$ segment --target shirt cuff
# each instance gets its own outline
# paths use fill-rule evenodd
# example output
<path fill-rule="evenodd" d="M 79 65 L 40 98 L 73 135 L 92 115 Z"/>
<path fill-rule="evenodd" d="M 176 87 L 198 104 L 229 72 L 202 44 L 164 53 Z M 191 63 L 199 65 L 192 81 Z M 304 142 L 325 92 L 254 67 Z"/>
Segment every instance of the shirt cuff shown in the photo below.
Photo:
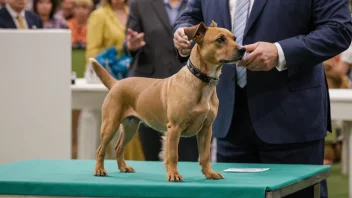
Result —
<path fill-rule="evenodd" d="M 282 49 L 280 44 L 278 43 L 274 43 L 277 48 L 278 52 L 279 59 L 278 64 L 276 67 L 278 71 L 283 71 L 287 69 L 286 62 L 283 50 Z"/>

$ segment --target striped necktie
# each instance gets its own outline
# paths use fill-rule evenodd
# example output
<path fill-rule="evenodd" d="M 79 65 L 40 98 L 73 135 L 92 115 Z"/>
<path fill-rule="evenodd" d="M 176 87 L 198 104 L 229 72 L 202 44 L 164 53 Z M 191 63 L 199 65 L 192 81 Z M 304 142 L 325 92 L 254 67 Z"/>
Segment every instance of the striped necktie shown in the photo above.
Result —
<path fill-rule="evenodd" d="M 241 45 L 242 45 L 243 39 L 244 30 L 246 26 L 248 16 L 249 8 L 249 0 L 237 0 L 236 5 L 235 11 L 234 22 L 233 32 L 236 38 L 236 42 Z M 242 88 L 246 85 L 247 81 L 246 77 L 246 68 L 244 67 L 240 67 L 236 66 L 237 78 L 237 84 Z"/>

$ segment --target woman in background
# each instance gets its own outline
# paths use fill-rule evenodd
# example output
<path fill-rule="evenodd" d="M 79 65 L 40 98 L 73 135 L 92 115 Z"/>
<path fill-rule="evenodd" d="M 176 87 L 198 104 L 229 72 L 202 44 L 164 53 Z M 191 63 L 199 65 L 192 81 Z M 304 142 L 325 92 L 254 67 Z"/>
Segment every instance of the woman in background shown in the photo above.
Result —
<path fill-rule="evenodd" d="M 33 11 L 39 15 L 43 22 L 43 28 L 46 29 L 66 29 L 68 28 L 66 22 L 60 18 L 54 16 L 54 15 L 56 11 L 57 4 L 56 0 L 33 0 Z"/>
<path fill-rule="evenodd" d="M 128 15 L 129 10 L 127 6 L 127 0 L 106 0 L 100 7 L 92 12 L 88 20 L 87 33 L 87 39 L 86 58 L 87 62 L 90 57 L 95 57 L 101 52 L 113 46 L 115 46 L 120 56 L 123 50 L 123 44 L 125 37 L 125 32 Z"/>
<path fill-rule="evenodd" d="M 86 50 L 86 62 L 88 65 L 88 58 L 95 58 L 98 54 L 111 47 L 115 47 L 118 52 L 118 58 L 124 54 L 123 49 L 123 44 L 125 37 L 126 24 L 127 22 L 129 12 L 127 0 L 105 0 L 100 7 L 93 11 L 89 17 L 87 27 Z M 125 152 L 125 156 L 124 156 L 126 160 L 144 160 L 143 150 L 142 150 L 138 132 L 136 135 L 127 146 Z M 95 114 L 95 118 L 97 113 L 101 114 L 101 112 L 94 112 L 94 110 L 86 110 L 81 114 Z M 115 143 L 112 141 L 110 148 L 114 146 Z M 100 140 L 99 134 L 97 134 L 97 140 Z"/>
<path fill-rule="evenodd" d="M 75 0 L 74 5 L 74 17 L 68 20 L 67 23 L 68 26 L 71 31 L 71 36 L 72 48 L 77 49 L 85 49 L 86 43 L 86 31 L 87 31 L 86 27 L 88 19 L 90 13 L 94 7 L 93 1 L 91 0 Z"/>

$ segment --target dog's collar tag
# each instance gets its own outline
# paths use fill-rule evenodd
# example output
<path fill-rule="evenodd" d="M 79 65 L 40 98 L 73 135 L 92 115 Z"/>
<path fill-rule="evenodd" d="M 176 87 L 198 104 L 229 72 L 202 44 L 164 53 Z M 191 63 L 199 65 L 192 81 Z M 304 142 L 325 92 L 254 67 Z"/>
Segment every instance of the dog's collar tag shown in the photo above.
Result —
<path fill-rule="evenodd" d="M 194 66 L 190 60 L 191 59 L 188 59 L 187 66 L 187 67 L 193 75 L 195 75 L 197 78 L 210 85 L 217 85 L 219 80 L 218 78 L 211 77 L 205 74 L 200 71 Z"/>

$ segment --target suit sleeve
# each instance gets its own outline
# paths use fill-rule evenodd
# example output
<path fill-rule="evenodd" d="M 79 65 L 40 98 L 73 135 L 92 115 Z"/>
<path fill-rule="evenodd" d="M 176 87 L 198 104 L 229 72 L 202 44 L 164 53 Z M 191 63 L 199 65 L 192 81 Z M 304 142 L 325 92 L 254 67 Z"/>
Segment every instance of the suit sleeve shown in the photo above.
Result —
<path fill-rule="evenodd" d="M 132 0 L 130 3 L 130 9 L 128 17 L 128 19 L 126 27 L 126 36 L 127 34 L 127 29 L 129 28 L 139 33 L 142 32 L 143 32 L 143 26 L 141 20 L 139 11 L 138 7 L 138 3 L 139 3 L 143 2 L 139 0 Z M 127 48 L 127 44 L 125 39 L 124 43 L 124 47 L 125 53 L 134 58 L 138 54 L 139 50 L 135 51 L 129 51 Z"/>
<path fill-rule="evenodd" d="M 89 17 L 87 25 L 86 46 L 86 57 L 87 63 L 89 58 L 95 58 L 103 49 L 103 44 L 104 24 L 104 17 L 101 13 L 94 11 Z"/>
<path fill-rule="evenodd" d="M 187 5 L 184 12 L 181 15 L 176 22 L 174 26 L 174 32 L 179 28 L 184 27 L 188 27 L 199 24 L 201 22 L 203 22 L 203 15 L 201 7 L 201 0 L 190 0 Z M 183 63 L 183 62 L 187 61 L 187 60 L 189 56 L 181 56 L 176 48 L 175 48 L 177 55 L 178 60 Z"/>
<path fill-rule="evenodd" d="M 352 30 L 351 21 L 351 17 L 347 2 L 346 0 L 313 0 L 312 11 L 312 24 L 314 28 L 308 35 L 301 35 L 286 39 L 278 42 L 281 46 L 284 53 L 289 76 L 292 76 L 305 68 L 314 66 L 328 59 L 337 55 L 347 49 L 351 42 Z"/>
<path fill-rule="evenodd" d="M 181 15 L 176 22 L 174 28 L 174 33 L 178 28 L 183 27 L 188 27 L 199 24 L 201 22 L 203 22 L 203 16 L 201 6 L 201 0 L 190 0 L 187 5 L 184 12 Z"/>

